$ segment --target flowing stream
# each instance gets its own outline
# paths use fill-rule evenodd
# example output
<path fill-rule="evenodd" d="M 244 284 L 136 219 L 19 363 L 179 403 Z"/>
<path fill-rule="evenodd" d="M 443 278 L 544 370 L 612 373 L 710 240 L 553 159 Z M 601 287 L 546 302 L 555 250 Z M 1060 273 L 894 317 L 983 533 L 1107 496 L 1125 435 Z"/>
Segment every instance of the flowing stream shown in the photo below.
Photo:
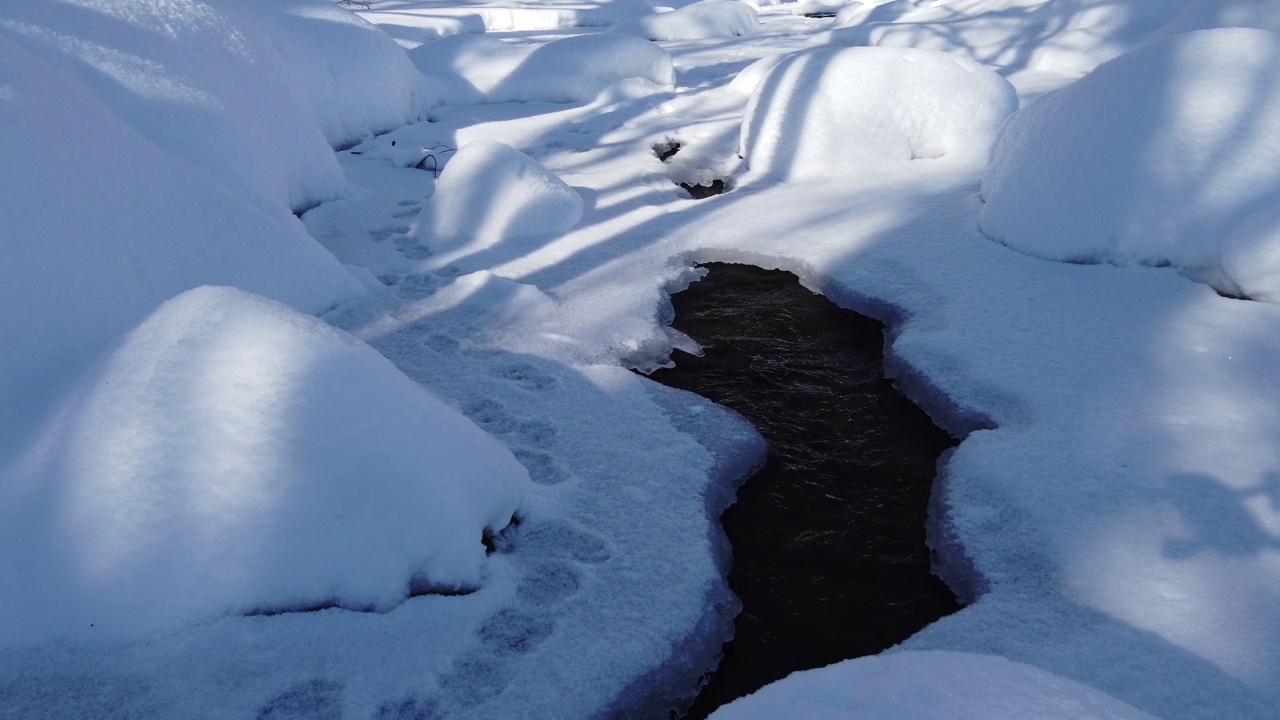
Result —
<path fill-rule="evenodd" d="M 692 391 L 738 411 L 753 423 L 770 444 L 767 462 L 739 491 L 737 501 L 721 518 L 735 555 L 728 583 L 744 604 L 722 661 L 685 717 L 702 718 L 721 705 L 794 672 L 883 651 L 960 606 L 948 589 L 931 571 L 924 526 L 937 458 L 955 442 L 894 388 L 883 374 L 883 325 L 804 289 L 793 274 L 743 265 L 711 263 L 707 277 L 674 296 L 675 328 L 696 339 L 705 349 L 703 358 L 675 351 L 675 367 L 652 373 L 653 380 Z"/>

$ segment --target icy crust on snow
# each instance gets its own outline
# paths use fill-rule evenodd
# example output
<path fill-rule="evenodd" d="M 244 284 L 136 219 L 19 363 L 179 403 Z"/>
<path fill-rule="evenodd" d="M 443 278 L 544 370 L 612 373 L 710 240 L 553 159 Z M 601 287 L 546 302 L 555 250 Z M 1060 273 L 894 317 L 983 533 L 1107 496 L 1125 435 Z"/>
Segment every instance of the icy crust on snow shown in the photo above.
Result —
<path fill-rule="evenodd" d="M 569 103 L 592 99 L 607 87 L 622 80 L 637 78 L 663 86 L 671 86 L 676 78 L 669 53 L 651 43 L 628 35 L 600 34 L 568 37 L 541 44 L 518 44 L 483 35 L 465 34 L 428 42 L 407 53 L 419 69 L 440 83 L 439 98 L 448 104 L 467 104 L 535 101 Z"/>
<path fill-rule="evenodd" d="M 740 151 L 752 175 L 788 180 L 855 174 L 919 160 L 978 170 L 984 167 L 1001 123 L 1017 108 L 1017 95 L 1008 81 L 971 61 L 937 52 L 908 49 L 845 48 L 817 50 L 790 55 L 772 67 L 753 93 L 742 125 Z"/>
<path fill-rule="evenodd" d="M 759 30 L 759 21 L 755 9 L 750 5 L 739 0 L 703 0 L 678 9 L 629 19 L 611 27 L 610 32 L 628 34 L 655 41 L 683 41 L 752 35 Z"/>
<path fill-rule="evenodd" d="M 1034 256 L 1067 262 L 1169 265 L 1226 293 L 1280 303 L 1280 105 L 1280 34 L 1250 29 L 1218 29 L 1173 36 L 1108 62 L 1077 82 L 1030 105 L 1014 117 L 1000 139 L 990 171 L 983 181 L 982 229 L 989 237 Z"/>
<path fill-rule="evenodd" d="M 9 643 L 30 644 L 57 639 L 125 641 L 238 613 L 294 610 L 328 606 L 385 612 L 404 601 L 410 591 L 472 591 L 481 585 L 485 551 L 481 534 L 506 527 L 530 486 L 528 474 L 504 446 L 405 376 L 375 350 L 315 318 L 233 288 L 201 287 L 169 300 L 132 331 L 78 384 L 28 455 L 0 475 L 0 566 L 7 581 L 0 593 L 0 633 Z"/>
<path fill-rule="evenodd" d="M 578 193 L 535 160 L 506 144 L 493 140 L 477 140 L 464 145 L 448 162 L 441 174 L 430 203 L 433 233 L 425 241 L 436 252 L 469 253 L 479 251 L 505 241 L 539 237 L 549 238 L 566 232 L 578 223 L 583 213 L 582 198 Z"/>
<path fill-rule="evenodd" d="M 941 651 L 906 651 L 845 661 L 818 669 L 796 673 L 712 712 L 711 720 L 771 720 L 779 718 L 804 718 L 808 720 L 1021 720 L 1157 720 L 1153 716 L 1083 684 L 997 656 Z"/>

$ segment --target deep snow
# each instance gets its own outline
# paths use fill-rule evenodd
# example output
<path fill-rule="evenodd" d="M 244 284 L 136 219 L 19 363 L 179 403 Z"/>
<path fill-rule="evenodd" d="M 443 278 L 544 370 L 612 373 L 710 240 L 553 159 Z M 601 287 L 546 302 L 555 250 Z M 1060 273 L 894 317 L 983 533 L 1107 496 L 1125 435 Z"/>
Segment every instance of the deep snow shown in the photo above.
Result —
<path fill-rule="evenodd" d="M 432 543 L 460 550 L 472 593 L 395 600 L 389 592 L 374 612 L 337 609 L 247 616 L 239 609 L 284 601 L 268 582 L 222 587 L 138 639 L 37 644 L 7 632 L 0 648 L 0 714 L 19 717 L 589 717 L 614 710 L 671 706 L 711 661 L 735 607 L 721 580 L 727 557 L 712 519 L 759 456 L 760 439 L 739 419 L 701 399 L 658 387 L 625 369 L 657 367 L 674 346 L 693 347 L 668 327 L 667 294 L 696 280 L 695 260 L 732 260 L 794 270 L 809 287 L 890 324 L 888 370 L 905 392 L 963 440 L 941 469 L 930 534 L 940 573 L 973 603 L 881 658 L 794 677 L 769 692 L 804 699 L 816 687 L 893 665 L 879 699 L 900 711 L 926 699 L 905 690 L 940 671 L 991 682 L 991 701 L 1029 689 L 1053 698 L 1167 718 L 1269 718 L 1280 700 L 1280 305 L 1222 297 L 1170 269 L 1045 261 L 997 243 L 999 195 L 1035 188 L 1003 181 L 1010 168 L 1033 167 L 1039 151 L 1015 134 L 989 174 L 980 166 L 994 127 L 1012 109 L 1006 77 L 1025 108 L 1007 126 L 1038 126 L 1036 108 L 1069 107 L 1109 72 L 1141 85 L 1202 39 L 1177 33 L 1225 24 L 1263 27 L 1198 57 L 1207 65 L 1257 50 L 1249 68 L 1272 68 L 1274 17 L 1266 3 L 1241 0 L 901 0 L 807 19 L 819 4 L 752 4 L 759 25 L 744 36 L 722 18 L 673 34 L 634 65 L 618 55 L 635 37 L 565 38 L 630 21 L 671 23 L 697 6 L 658 13 L 643 2 L 525 3 L 387 0 L 360 14 L 387 35 L 320 0 L 262 4 L 242 0 L 15 2 L 0 8 L 0 493 L 50 492 L 85 448 L 90 488 L 139 488 L 145 476 L 98 441 L 127 429 L 116 417 L 164 417 L 166 487 L 197 487 L 220 498 L 247 476 L 283 483 L 284 469 L 331 457 L 305 479 L 358 498 L 397 505 L 373 488 L 414 482 L 379 473 L 379 483 L 319 478 L 386 446 L 388 468 L 420 467 L 431 510 L 461 522 Z M 752 95 L 762 118 L 775 109 L 762 90 L 802 61 L 769 59 L 826 46 L 879 45 L 874 55 L 899 66 L 947 52 L 990 100 L 963 113 L 977 128 L 945 136 L 947 153 L 971 162 L 875 162 L 865 173 L 832 166 L 822 153 L 793 156 L 792 180 L 768 176 L 737 156 Z M 271 327 L 312 327 L 302 347 L 357 357 L 314 393 L 253 383 L 279 361 L 238 359 L 202 375 L 196 356 L 288 344 L 289 333 L 252 343 L 240 324 L 222 340 L 211 318 L 191 318 L 195 348 L 149 344 L 123 358 L 179 358 L 172 377 L 124 373 L 130 392 L 96 387 L 113 347 L 131 348 L 205 283 Z M 937 94 L 932 74 L 904 72 L 882 87 L 886 103 L 826 102 L 841 146 L 877 145 L 885 127 L 909 138 L 935 136 L 926 122 L 945 113 L 910 98 Z M 494 232 L 450 255 L 436 213 L 467 209 L 495 176 L 511 184 L 510 196 L 560 199 L 541 232 Z M 427 41 L 459 32 L 502 31 L 513 51 L 486 69 L 486 91 L 452 96 L 449 68 L 419 76 L 401 46 L 419 47 L 417 69 L 436 49 L 494 46 L 490 38 L 454 39 L 431 50 Z M 1232 172 L 1272 149 L 1152 110 L 1181 139 L 1140 154 L 1151 168 L 1184 161 L 1183 147 L 1222 149 L 1213 159 Z M 466 476 L 511 453 L 529 474 L 519 493 L 473 502 L 451 493 L 479 490 L 418 453 L 457 457 Z M 39 558 L 62 510 L 3 515 L 10 557 Z M 7 596 L 24 602 L 70 587 L 73 563 L 7 570 Z M 178 391 L 223 380 L 240 389 L 207 424 Z M 255 409 L 305 407 L 309 396 L 334 411 L 254 433 Z M 112 585 L 121 621 L 153 602 L 173 609 L 145 583 Z M 349 400 L 340 388 L 403 387 L 393 429 L 376 394 Z M 675 184 L 728 178 L 724 196 L 693 202 Z M 151 538 L 151 549 L 181 564 L 184 548 L 171 542 L 183 513 Z M 496 160 L 478 172 L 450 172 L 476 140 Z M 503 524 L 514 509 L 522 521 L 489 541 L 496 552 L 481 559 L 476 529 Z M 76 562 L 110 550 L 77 525 L 83 545 L 59 545 Z M 613 75 L 589 76 L 567 59 L 575 43 Z M 1067 257 L 1034 227 L 1016 231 L 1040 255 Z M 245 457 L 243 472 L 214 472 L 201 453 Z M 1136 152 L 1123 124 L 1098 120 L 1123 152 Z M 338 583 L 360 576 L 355 561 L 318 568 Z M 230 438 L 309 456 L 239 453 Z M 331 505 L 298 520 L 306 532 L 323 533 Z M 343 537 L 375 537 L 382 517 L 365 519 Z M 1105 165 L 1053 180 L 1088 187 Z M 860 63 L 826 62 L 833 88 Z M 238 545 L 207 537 L 198 550 L 216 556 Z M 1248 200 L 1229 182 L 1215 209 Z M 311 311 L 358 340 L 301 321 Z M 778 95 L 788 103 L 820 102 L 802 88 Z M 447 433 L 410 433 L 415 423 L 445 424 Z M 404 379 L 420 384 L 454 409 L 444 411 Z M 148 518 L 149 506 L 129 504 L 122 518 Z M 476 425 L 507 448 L 485 451 Z M 84 431 L 62 431 L 59 419 L 80 417 Z M 1213 94 L 1196 111 L 1230 109 Z M 534 80 L 519 69 L 548 59 Z M 681 145 L 666 164 L 654 149 Z"/>

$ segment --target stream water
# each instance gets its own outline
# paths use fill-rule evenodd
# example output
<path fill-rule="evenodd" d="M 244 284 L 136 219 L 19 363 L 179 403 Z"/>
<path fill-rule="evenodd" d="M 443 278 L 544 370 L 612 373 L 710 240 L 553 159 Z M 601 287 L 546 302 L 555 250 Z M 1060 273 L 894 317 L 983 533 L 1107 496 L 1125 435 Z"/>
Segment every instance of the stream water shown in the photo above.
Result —
<path fill-rule="evenodd" d="M 947 588 L 930 570 L 930 554 L 925 542 L 926 510 L 938 456 L 955 442 L 883 377 L 883 325 L 804 289 L 793 274 L 748 266 L 713 263 L 706 278 L 673 297 L 676 327 L 704 346 L 703 358 L 675 351 L 675 367 L 654 372 L 652 379 L 697 393 L 740 412 L 753 423 L 770 444 L 767 462 L 739 491 L 738 500 L 721 518 L 735 555 L 728 583 L 744 604 L 721 662 L 685 718 L 702 718 L 721 705 L 794 672 L 883 651 L 960 606 Z"/>

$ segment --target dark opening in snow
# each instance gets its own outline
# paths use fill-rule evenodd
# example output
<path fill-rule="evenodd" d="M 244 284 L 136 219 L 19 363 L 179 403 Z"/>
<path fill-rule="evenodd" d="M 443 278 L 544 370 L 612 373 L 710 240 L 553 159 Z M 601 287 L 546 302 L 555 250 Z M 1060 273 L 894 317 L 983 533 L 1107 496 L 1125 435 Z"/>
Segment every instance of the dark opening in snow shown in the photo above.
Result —
<path fill-rule="evenodd" d="M 684 189 L 695 199 L 703 199 L 722 194 L 726 188 L 724 179 L 717 179 L 706 185 L 687 183 L 680 183 L 680 187 Z"/>
<path fill-rule="evenodd" d="M 959 607 L 952 593 L 930 570 L 930 552 L 925 543 L 925 515 L 938 458 L 954 441 L 883 378 L 883 325 L 804 289 L 793 274 L 747 266 L 713 263 L 708 277 L 673 297 L 676 327 L 703 344 L 704 358 L 675 351 L 676 367 L 652 373 L 653 380 L 695 392 L 735 409 L 751 420 L 771 445 L 766 465 L 740 489 L 737 502 L 721 518 L 735 555 L 728 582 L 744 604 L 722 661 L 686 717 L 703 718 L 717 707 L 796 671 L 882 651 Z"/>

